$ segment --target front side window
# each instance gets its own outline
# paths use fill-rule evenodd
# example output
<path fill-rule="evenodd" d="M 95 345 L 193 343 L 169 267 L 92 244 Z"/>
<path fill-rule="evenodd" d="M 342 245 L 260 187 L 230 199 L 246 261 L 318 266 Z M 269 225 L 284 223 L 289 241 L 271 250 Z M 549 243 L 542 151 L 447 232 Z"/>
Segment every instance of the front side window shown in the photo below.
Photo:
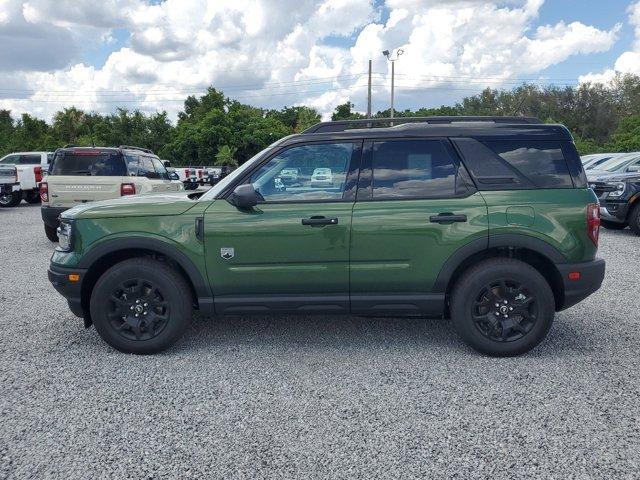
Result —
<path fill-rule="evenodd" d="M 374 199 L 381 199 L 445 197 L 455 196 L 456 192 L 458 165 L 451 157 L 440 140 L 436 140 L 393 141 L 375 142 L 373 146 L 373 155 L 372 159 L 373 175 L 372 186 Z"/>
<path fill-rule="evenodd" d="M 355 143 L 333 143 L 298 146 L 290 148 L 277 155 L 270 160 L 251 176 L 250 182 L 265 202 L 275 202 L 324 201 L 334 201 L 342 199 L 345 188 L 347 174 L 355 146 Z"/>
<path fill-rule="evenodd" d="M 41 157 L 38 153 L 38 155 L 21 155 L 20 160 L 20 164 L 33 165 L 39 165 L 41 162 Z"/>
<path fill-rule="evenodd" d="M 55 159 L 51 172 L 52 175 L 87 176 L 127 176 L 127 170 L 122 155 L 115 153 L 81 154 L 71 153 L 67 153 L 63 155 L 58 154 Z"/>

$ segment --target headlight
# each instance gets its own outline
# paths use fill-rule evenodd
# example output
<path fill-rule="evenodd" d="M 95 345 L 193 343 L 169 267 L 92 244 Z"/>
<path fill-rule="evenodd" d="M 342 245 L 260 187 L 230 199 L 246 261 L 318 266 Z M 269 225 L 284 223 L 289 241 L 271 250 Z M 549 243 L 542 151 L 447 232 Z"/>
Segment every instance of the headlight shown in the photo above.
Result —
<path fill-rule="evenodd" d="M 73 248 L 73 227 L 72 223 L 63 220 L 57 230 L 58 238 L 59 240 L 58 249 L 64 251 L 71 251 Z"/>
<path fill-rule="evenodd" d="M 626 183 L 620 182 L 621 183 L 612 184 L 608 184 L 608 186 L 615 190 L 610 191 L 608 196 L 611 197 L 620 197 L 625 193 L 626 187 Z"/>

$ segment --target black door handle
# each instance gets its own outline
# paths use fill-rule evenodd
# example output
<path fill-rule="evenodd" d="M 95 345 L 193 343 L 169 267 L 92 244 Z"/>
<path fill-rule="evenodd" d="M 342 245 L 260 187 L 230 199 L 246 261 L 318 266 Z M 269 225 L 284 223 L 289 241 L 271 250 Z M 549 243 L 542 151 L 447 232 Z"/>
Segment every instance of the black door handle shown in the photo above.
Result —
<path fill-rule="evenodd" d="M 329 218 L 322 216 L 313 216 L 310 218 L 301 220 L 302 225 L 314 226 L 331 225 L 338 225 L 338 218 Z"/>
<path fill-rule="evenodd" d="M 432 215 L 429 219 L 431 223 L 446 223 L 463 222 L 467 222 L 467 216 L 462 214 L 463 215 L 458 215 L 450 213 L 441 213 L 437 215 Z"/>

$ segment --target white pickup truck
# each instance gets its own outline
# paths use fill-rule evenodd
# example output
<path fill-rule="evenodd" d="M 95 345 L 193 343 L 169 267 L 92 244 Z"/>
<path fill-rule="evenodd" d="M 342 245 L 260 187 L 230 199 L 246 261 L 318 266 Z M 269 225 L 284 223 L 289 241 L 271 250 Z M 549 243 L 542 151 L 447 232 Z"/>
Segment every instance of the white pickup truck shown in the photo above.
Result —
<path fill-rule="evenodd" d="M 0 164 L 0 203 L 5 203 L 10 201 L 14 185 L 18 184 L 17 179 L 17 171 L 15 166 L 11 165 L 4 165 Z"/>
<path fill-rule="evenodd" d="M 6 155 L 0 159 L 0 165 L 4 165 L 15 166 L 17 173 L 17 182 L 12 188 L 12 192 L 4 195 L 0 198 L 0 207 L 12 207 L 17 206 L 24 198 L 28 203 L 35 204 L 40 203 L 40 198 L 38 189 L 43 177 L 47 173 L 49 164 L 53 156 L 53 152 L 17 152 Z"/>

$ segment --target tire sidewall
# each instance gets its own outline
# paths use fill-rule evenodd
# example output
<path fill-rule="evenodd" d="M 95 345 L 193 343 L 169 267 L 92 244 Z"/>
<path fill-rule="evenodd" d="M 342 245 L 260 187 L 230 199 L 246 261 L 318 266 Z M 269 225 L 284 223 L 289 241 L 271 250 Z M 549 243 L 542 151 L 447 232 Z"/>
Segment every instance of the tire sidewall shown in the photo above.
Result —
<path fill-rule="evenodd" d="M 515 261 L 507 263 L 494 263 L 486 261 L 468 275 L 464 276 L 456 287 L 452 300 L 451 310 L 454 327 L 467 343 L 480 352 L 495 356 L 510 356 L 522 354 L 537 346 L 546 336 L 553 322 L 555 311 L 555 300 L 552 292 L 547 282 L 541 274 L 524 262 Z M 489 339 L 482 334 L 471 317 L 475 300 L 483 287 L 499 278 L 503 278 L 521 283 L 536 296 L 538 309 L 538 318 L 532 329 L 521 339 L 509 342 L 500 342 Z"/>
<path fill-rule="evenodd" d="M 629 219 L 629 225 L 631 229 L 636 235 L 640 235 L 640 204 L 637 204 L 631 212 Z"/>
<path fill-rule="evenodd" d="M 90 303 L 90 310 L 92 319 L 97 331 L 106 342 L 117 350 L 127 353 L 144 354 L 157 353 L 169 347 L 179 339 L 190 324 L 192 313 L 191 298 L 184 282 L 168 267 L 157 261 L 143 262 L 126 261 L 116 265 L 106 272 L 97 282 L 92 292 Z M 158 335 L 148 340 L 130 340 L 120 335 L 110 323 L 107 314 L 111 306 L 109 298 L 111 294 L 122 282 L 133 279 L 148 280 L 158 287 L 160 291 L 170 306 L 170 317 L 168 323 Z"/>

